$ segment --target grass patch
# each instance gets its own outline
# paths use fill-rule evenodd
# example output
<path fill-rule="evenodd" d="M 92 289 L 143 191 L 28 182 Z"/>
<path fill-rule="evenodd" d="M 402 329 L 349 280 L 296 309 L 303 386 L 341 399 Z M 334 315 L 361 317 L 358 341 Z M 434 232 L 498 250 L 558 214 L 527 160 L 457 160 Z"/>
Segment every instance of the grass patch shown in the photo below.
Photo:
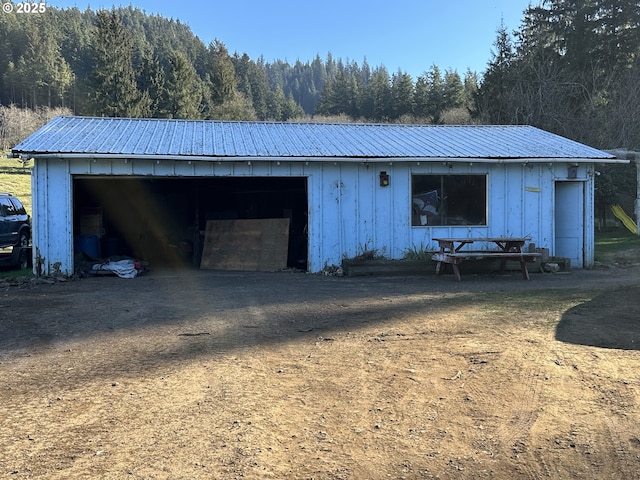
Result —
<path fill-rule="evenodd" d="M 407 260 L 411 260 L 426 261 L 431 260 L 434 250 L 429 248 L 429 247 L 421 242 L 418 246 L 414 245 L 406 250 L 405 250 L 403 258 Z"/>
<path fill-rule="evenodd" d="M 581 291 L 565 290 L 538 290 L 534 291 L 513 292 L 508 294 L 504 292 L 486 293 L 475 300 L 478 314 L 485 317 L 483 321 L 497 324 L 510 324 L 514 321 L 525 324 L 535 324 L 540 326 L 555 327 L 560 317 L 566 312 L 575 307 L 589 302 L 601 292 L 596 290 Z"/>
<path fill-rule="evenodd" d="M 609 261 L 614 257 L 622 252 L 627 252 L 632 256 L 636 254 L 636 258 L 640 258 L 640 236 L 633 234 L 624 227 L 609 231 L 595 232 L 595 244 L 594 248 L 595 252 L 595 260 L 603 262 Z"/>
<path fill-rule="evenodd" d="M 29 268 L 19 270 L 7 268 L 0 268 L 0 280 L 11 280 L 20 277 L 32 277 L 33 273 L 30 266 Z"/>
<path fill-rule="evenodd" d="M 19 198 L 30 216 L 32 213 L 31 178 L 32 166 L 26 167 L 16 159 L 7 158 L 4 152 L 0 157 L 0 192 L 5 192 L 10 193 Z"/>

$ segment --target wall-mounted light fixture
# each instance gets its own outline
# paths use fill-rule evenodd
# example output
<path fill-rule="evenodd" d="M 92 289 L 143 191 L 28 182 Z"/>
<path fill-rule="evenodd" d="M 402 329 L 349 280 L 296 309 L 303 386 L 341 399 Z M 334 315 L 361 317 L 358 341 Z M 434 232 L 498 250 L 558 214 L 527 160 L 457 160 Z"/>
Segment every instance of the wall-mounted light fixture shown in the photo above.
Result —
<path fill-rule="evenodd" d="M 380 186 L 383 187 L 389 186 L 390 182 L 390 178 L 389 174 L 385 171 L 381 171 L 379 175 Z"/>
<path fill-rule="evenodd" d="M 570 165 L 568 168 L 567 178 L 570 179 L 576 179 L 577 177 L 578 166 L 576 165 Z"/>

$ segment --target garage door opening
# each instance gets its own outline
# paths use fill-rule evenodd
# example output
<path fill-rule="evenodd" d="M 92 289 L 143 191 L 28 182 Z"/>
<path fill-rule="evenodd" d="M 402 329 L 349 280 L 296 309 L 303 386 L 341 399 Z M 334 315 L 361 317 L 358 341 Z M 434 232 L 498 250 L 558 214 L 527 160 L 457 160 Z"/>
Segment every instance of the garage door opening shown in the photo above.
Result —
<path fill-rule="evenodd" d="M 110 258 L 124 256 L 135 258 L 148 262 L 150 267 L 200 268 L 207 220 L 219 220 L 289 218 L 287 267 L 307 271 L 307 215 L 308 209 L 306 177 L 269 177 L 161 178 L 133 177 L 93 177 L 83 176 L 73 178 L 74 247 L 77 262 L 83 257 Z"/>

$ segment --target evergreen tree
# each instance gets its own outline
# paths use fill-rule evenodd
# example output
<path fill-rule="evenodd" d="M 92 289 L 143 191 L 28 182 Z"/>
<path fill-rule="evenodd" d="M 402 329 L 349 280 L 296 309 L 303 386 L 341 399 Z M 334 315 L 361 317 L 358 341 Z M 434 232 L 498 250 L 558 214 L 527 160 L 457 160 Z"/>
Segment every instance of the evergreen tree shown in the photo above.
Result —
<path fill-rule="evenodd" d="M 479 84 L 478 75 L 474 72 L 469 69 L 465 72 L 463 83 L 464 95 L 464 107 L 470 112 L 472 116 L 477 116 L 477 110 L 476 99 L 478 94 Z"/>
<path fill-rule="evenodd" d="M 202 118 L 201 110 L 202 90 L 201 81 L 197 75 L 194 67 L 182 52 L 174 52 L 170 61 L 170 66 L 166 81 L 164 109 L 170 118 L 189 119 L 195 119 Z"/>
<path fill-rule="evenodd" d="M 118 117 L 140 117 L 141 96 L 137 88 L 133 66 L 133 48 L 130 33 L 125 29 L 119 16 L 114 12 L 98 10 L 92 45 L 94 62 L 93 83 L 95 94 L 94 101 L 97 114 Z"/>
<path fill-rule="evenodd" d="M 390 78 L 387 70 L 383 67 L 379 67 L 374 70 L 371 75 L 371 79 L 364 92 L 361 111 L 363 117 L 373 121 L 380 122 L 387 121 L 393 116 L 391 86 Z"/>
<path fill-rule="evenodd" d="M 252 102 L 256 115 L 259 120 L 267 120 L 269 117 L 269 98 L 271 94 L 266 70 L 264 62 L 264 59 L 261 58 L 258 63 L 250 63 L 248 70 L 248 76 L 251 89 Z"/>
<path fill-rule="evenodd" d="M 397 119 L 403 116 L 409 115 L 413 115 L 415 106 L 414 93 L 414 86 L 410 74 L 399 71 L 393 75 L 391 83 L 391 96 L 393 103 L 392 118 Z"/>
<path fill-rule="evenodd" d="M 145 110 L 148 112 L 144 116 L 159 118 L 166 118 L 170 116 L 170 111 L 167 104 L 168 93 L 166 89 L 166 76 L 157 59 L 153 57 L 150 50 L 146 50 L 141 59 L 141 65 L 137 77 L 137 85 L 139 90 L 148 101 Z"/>
<path fill-rule="evenodd" d="M 415 84 L 414 101 L 415 104 L 414 109 L 414 113 L 417 118 L 422 119 L 428 117 L 429 99 L 429 86 L 428 81 L 426 75 L 420 75 L 417 79 Z"/>
<path fill-rule="evenodd" d="M 34 26 L 25 32 L 26 38 L 25 48 L 17 63 L 10 62 L 4 78 L 16 90 L 22 91 L 20 97 L 26 102 L 26 106 L 34 108 L 40 105 L 53 106 L 64 106 L 64 95 L 72 82 L 72 73 L 68 64 L 60 53 L 60 48 L 51 24 L 43 16 L 38 16 L 33 19 Z"/>
<path fill-rule="evenodd" d="M 478 94 L 478 110 L 484 120 L 493 123 L 527 123 L 600 148 L 613 148 L 617 138 L 634 139 L 638 123 L 629 113 L 634 111 L 638 79 L 637 72 L 634 68 L 640 53 L 640 10 L 637 0 L 548 0 L 540 5 L 526 9 L 520 29 L 515 34 L 517 42 L 514 48 L 510 38 L 503 26 L 498 32 L 497 48 L 485 74 Z"/>
<path fill-rule="evenodd" d="M 267 103 L 267 120 L 282 121 L 284 117 L 285 97 L 282 88 L 278 85 L 274 90 L 269 92 Z"/>
<path fill-rule="evenodd" d="M 219 105 L 214 105 L 211 110 L 211 118 L 218 120 L 251 121 L 255 121 L 257 118 L 251 103 L 242 92 L 238 92 L 231 98 L 229 98 Z"/>
<path fill-rule="evenodd" d="M 313 102 L 308 108 L 310 110 L 304 110 L 308 113 L 312 113 L 315 111 L 320 95 L 324 91 L 328 77 L 326 67 L 319 55 L 316 55 L 310 66 L 311 70 L 312 83 L 315 90 Z"/>
<path fill-rule="evenodd" d="M 510 123 L 511 119 L 509 113 L 511 109 L 509 93 L 513 86 L 513 72 L 512 67 L 515 61 L 515 55 L 511 36 L 504 25 L 501 25 L 497 32 L 497 37 L 494 45 L 496 50 L 492 52 L 492 57 L 485 72 L 483 81 L 479 90 L 478 99 L 478 108 L 487 123 L 493 123 L 497 124 Z"/>
<path fill-rule="evenodd" d="M 282 113 L 282 120 L 287 121 L 296 119 L 304 117 L 305 113 L 302 107 L 296 102 L 291 93 L 289 93 L 286 98 L 283 106 Z"/>
<path fill-rule="evenodd" d="M 71 72 L 71 83 L 66 92 L 66 104 L 72 109 L 73 113 L 92 113 L 91 94 L 92 86 L 93 56 L 91 51 L 92 33 L 94 29 L 95 19 L 95 13 L 88 9 L 83 12 L 76 8 L 61 10 L 47 8 L 47 14 L 52 16 L 52 21 L 60 29 L 59 40 L 61 57 L 69 64 Z"/>
<path fill-rule="evenodd" d="M 225 100 L 232 99 L 237 89 L 236 75 L 235 68 L 227 49 L 223 43 L 218 40 L 216 40 L 210 44 L 208 52 L 208 68 L 207 72 L 210 80 L 209 84 L 212 100 L 214 105 L 221 105 Z"/>
<path fill-rule="evenodd" d="M 464 86 L 459 74 L 455 71 L 450 70 L 446 70 L 444 76 L 443 94 L 444 98 L 444 105 L 446 110 L 459 108 L 463 106 L 465 99 Z"/>
<path fill-rule="evenodd" d="M 438 124 L 442 123 L 442 115 L 446 108 L 446 101 L 443 80 L 439 67 L 434 64 L 426 74 L 426 80 L 428 88 L 427 105 L 426 113 L 430 120 L 433 124 Z"/>
<path fill-rule="evenodd" d="M 317 113 L 325 115 L 337 115 L 344 114 L 354 119 L 359 116 L 359 110 L 357 104 L 358 93 L 355 78 L 347 73 L 345 67 L 341 64 L 334 78 L 328 81 L 318 103 Z"/>
<path fill-rule="evenodd" d="M 252 62 L 249 56 L 245 53 L 241 56 L 236 52 L 231 58 L 236 76 L 236 82 L 237 90 L 244 95 L 246 99 L 252 102 L 252 92 L 251 83 L 249 79 L 249 70 Z"/>

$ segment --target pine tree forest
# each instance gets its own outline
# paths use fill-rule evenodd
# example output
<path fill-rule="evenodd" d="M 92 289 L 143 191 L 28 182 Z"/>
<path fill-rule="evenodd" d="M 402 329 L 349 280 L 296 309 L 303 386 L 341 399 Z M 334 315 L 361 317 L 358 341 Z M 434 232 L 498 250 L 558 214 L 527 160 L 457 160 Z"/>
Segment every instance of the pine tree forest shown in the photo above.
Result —
<path fill-rule="evenodd" d="M 0 122 L 8 110 L 25 109 L 39 112 L 39 118 L 47 118 L 42 110 L 80 115 L 241 120 L 300 121 L 343 121 L 448 124 L 529 124 L 601 148 L 640 148 L 640 2 L 632 0 L 546 0 L 525 10 L 519 29 L 510 32 L 503 26 L 496 26 L 496 39 L 484 72 L 442 70 L 436 65 L 427 65 L 423 74 L 414 79 L 404 71 L 390 72 L 384 67 L 333 58 L 331 54 L 292 64 L 282 61 L 270 62 L 228 50 L 221 39 L 206 45 L 184 23 L 149 14 L 133 6 L 94 11 L 48 7 L 42 15 L 0 15 L 0 109 Z"/>

